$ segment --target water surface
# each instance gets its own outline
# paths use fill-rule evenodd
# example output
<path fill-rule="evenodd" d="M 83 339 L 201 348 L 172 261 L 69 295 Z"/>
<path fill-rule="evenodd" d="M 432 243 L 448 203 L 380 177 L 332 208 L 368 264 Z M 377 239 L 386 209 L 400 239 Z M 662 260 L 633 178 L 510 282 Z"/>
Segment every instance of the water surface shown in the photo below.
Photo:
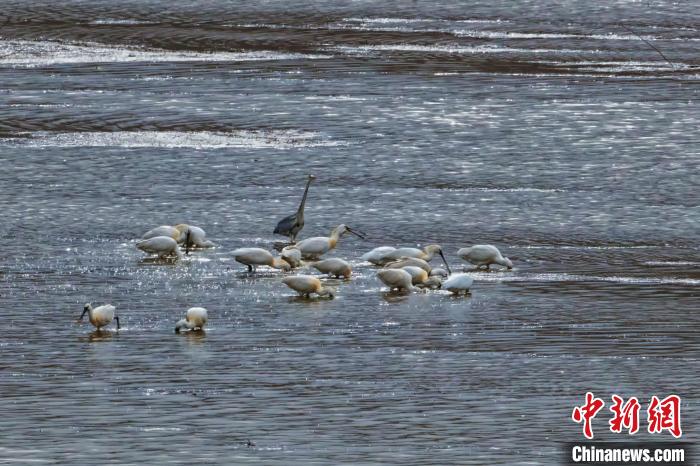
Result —
<path fill-rule="evenodd" d="M 684 440 L 697 441 L 700 260 L 698 236 L 700 168 L 697 104 L 700 34 L 693 2 L 384 2 L 249 2 L 198 1 L 183 5 L 143 0 L 136 2 L 5 2 L 0 42 L 0 200 L 5 253 L 0 256 L 0 299 L 5 326 L 0 342 L 0 387 L 6 411 L 0 419 L 1 464 L 189 464 L 195 460 L 213 464 L 558 464 L 563 442 L 584 439 L 569 414 L 589 390 L 608 401 L 611 394 L 640 397 L 682 395 Z M 232 249 L 244 246 L 272 247 L 275 222 L 295 210 L 308 172 L 319 177 L 311 188 L 302 237 L 322 235 L 341 222 L 368 233 L 368 241 L 345 236 L 332 256 L 350 259 L 355 273 L 352 282 L 328 281 L 338 290 L 336 300 L 300 301 L 271 270 L 252 277 L 230 258 Z M 412 246 L 441 243 L 454 269 L 462 269 L 456 250 L 472 243 L 495 244 L 516 263 L 513 272 L 476 273 L 472 297 L 455 299 L 443 292 L 407 295 L 388 294 L 360 254 L 379 245 Z M 154 226 L 184 222 L 202 226 L 219 246 L 171 265 L 146 263 L 134 240 Z M 98 334 L 73 322 L 86 302 L 116 304 L 123 330 Z M 173 335 L 174 324 L 189 306 L 206 306 L 211 319 L 206 334 Z M 606 432 L 608 412 L 595 421 L 596 438 L 621 439 Z M 638 434 L 640 440 L 671 438 Z"/>

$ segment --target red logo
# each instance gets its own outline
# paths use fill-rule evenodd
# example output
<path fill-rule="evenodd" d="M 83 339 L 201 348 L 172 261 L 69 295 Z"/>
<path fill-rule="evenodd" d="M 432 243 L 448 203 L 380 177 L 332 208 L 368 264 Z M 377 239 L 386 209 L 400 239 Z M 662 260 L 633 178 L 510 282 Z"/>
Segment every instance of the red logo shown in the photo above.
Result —
<path fill-rule="evenodd" d="M 612 395 L 612 399 L 614 403 L 610 410 L 614 413 L 614 417 L 609 422 L 611 432 L 621 433 L 623 427 L 627 429 L 629 434 L 635 434 L 639 429 L 639 413 L 641 407 L 636 397 L 632 397 L 623 405 L 623 399 L 616 395 Z"/>
<path fill-rule="evenodd" d="M 680 405 L 682 400 L 676 395 L 670 395 L 662 400 L 652 395 L 647 411 L 648 432 L 652 434 L 661 433 L 665 430 L 669 432 L 676 438 L 682 437 Z M 641 409 L 641 405 L 636 397 L 631 397 L 626 401 L 614 393 L 611 398 L 613 403 L 610 409 L 614 416 L 608 421 L 610 431 L 616 433 L 622 433 L 624 428 L 631 436 L 639 431 L 640 421 L 639 414 Z M 594 439 L 592 424 L 594 418 L 605 405 L 603 400 L 594 396 L 592 392 L 586 392 L 585 403 L 581 406 L 574 407 L 572 414 L 572 420 L 577 423 L 583 423 L 583 434 L 588 439 Z"/>
<path fill-rule="evenodd" d="M 647 411 L 648 417 L 648 433 L 660 433 L 664 430 L 668 430 L 675 438 L 681 437 L 682 433 L 680 422 L 680 406 L 681 400 L 679 396 L 675 395 L 671 395 L 660 401 L 657 396 L 652 396 L 650 404 Z"/>
<path fill-rule="evenodd" d="M 586 403 L 582 406 L 575 407 L 572 413 L 572 419 L 576 422 L 581 424 L 582 420 L 584 424 L 583 429 L 584 436 L 589 439 L 593 439 L 592 421 L 596 414 L 604 407 L 604 402 L 600 399 L 595 397 L 591 392 L 586 392 Z"/>

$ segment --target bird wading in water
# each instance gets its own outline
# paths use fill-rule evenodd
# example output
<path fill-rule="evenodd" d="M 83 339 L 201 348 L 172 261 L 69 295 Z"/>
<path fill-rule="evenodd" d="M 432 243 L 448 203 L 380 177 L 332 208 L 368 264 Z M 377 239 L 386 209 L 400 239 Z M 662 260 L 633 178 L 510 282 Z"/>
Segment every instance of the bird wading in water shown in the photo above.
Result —
<path fill-rule="evenodd" d="M 281 220 L 276 227 L 273 233 L 289 237 L 291 243 L 295 243 L 297 234 L 304 228 L 304 209 L 309 189 L 311 182 L 315 179 L 315 175 L 309 175 L 303 196 L 299 206 L 297 212 Z"/>

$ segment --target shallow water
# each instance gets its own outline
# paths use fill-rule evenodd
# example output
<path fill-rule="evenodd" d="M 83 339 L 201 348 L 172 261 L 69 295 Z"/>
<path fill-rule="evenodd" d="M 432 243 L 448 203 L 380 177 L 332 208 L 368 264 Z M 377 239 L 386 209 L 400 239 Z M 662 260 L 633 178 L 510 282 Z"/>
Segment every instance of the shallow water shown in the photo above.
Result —
<path fill-rule="evenodd" d="M 700 262 L 698 235 L 700 168 L 697 103 L 700 35 L 690 2 L 568 2 L 390 3 L 258 2 L 257 6 L 213 0 L 182 6 L 152 0 L 135 2 L 5 3 L 0 44 L 0 198 L 5 253 L 0 256 L 0 301 L 6 326 L 0 340 L 0 387 L 6 411 L 0 418 L 0 463 L 189 464 L 196 459 L 213 464 L 558 464 L 562 442 L 584 440 L 569 414 L 589 390 L 608 401 L 611 393 L 640 397 L 682 395 L 684 440 L 697 441 Z M 344 236 L 333 255 L 353 262 L 353 281 L 329 280 L 338 292 L 335 300 L 300 300 L 280 282 L 280 273 L 267 271 L 251 278 L 229 253 L 239 246 L 273 247 L 275 223 L 296 208 L 307 172 L 314 174 L 302 237 L 325 234 L 341 221 L 368 234 L 367 241 Z M 476 273 L 472 297 L 456 299 L 443 292 L 407 295 L 387 293 L 360 255 L 378 245 L 422 245 L 441 243 L 453 268 L 462 269 L 456 249 L 474 243 L 494 243 L 516 263 L 513 272 Z M 184 221 L 203 227 L 219 247 L 195 253 L 175 265 L 146 263 L 134 240 L 151 227 Z M 99 334 L 72 322 L 89 302 L 116 304 L 124 328 Z M 209 308 L 210 324 L 205 334 L 173 335 L 174 323 L 195 304 Z M 595 420 L 596 438 L 621 439 L 605 431 L 607 415 Z M 638 433 L 640 440 L 671 438 Z"/>

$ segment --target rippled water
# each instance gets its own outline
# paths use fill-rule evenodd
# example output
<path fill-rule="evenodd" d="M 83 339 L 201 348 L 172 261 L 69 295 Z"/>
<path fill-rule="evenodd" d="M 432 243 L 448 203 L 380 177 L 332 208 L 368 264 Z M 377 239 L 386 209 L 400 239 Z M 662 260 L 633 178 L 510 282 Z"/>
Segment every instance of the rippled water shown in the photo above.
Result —
<path fill-rule="evenodd" d="M 0 299 L 5 328 L 0 339 L 0 390 L 5 408 L 0 420 L 0 463 L 219 464 L 557 464 L 563 442 L 582 439 L 580 427 L 569 420 L 572 407 L 590 390 L 600 397 L 682 395 L 684 440 L 697 441 L 700 261 L 698 234 L 700 169 L 698 93 L 700 32 L 693 2 L 385 2 L 226 2 L 219 0 L 175 2 L 135 1 L 4 2 L 0 42 L 0 201 L 5 252 L 0 258 Z M 323 234 L 342 221 L 369 234 L 367 241 L 345 236 L 334 254 L 354 263 L 352 282 L 329 281 L 337 290 L 336 300 L 298 300 L 273 271 L 249 277 L 229 253 L 238 246 L 272 247 L 274 224 L 296 208 L 307 172 L 315 174 L 302 237 Z M 474 243 L 494 243 L 516 263 L 512 272 L 476 273 L 472 297 L 455 299 L 443 292 L 389 295 L 359 255 L 378 245 L 422 245 L 441 243 L 454 269 L 461 268 L 456 249 Z M 201 225 L 220 247 L 196 253 L 175 265 L 146 263 L 134 240 L 154 226 L 184 222 Z M 99 334 L 73 323 L 86 302 L 116 304 L 124 328 Z M 173 335 L 173 326 L 188 306 L 207 306 L 211 323 L 205 334 Z M 594 423 L 597 438 L 621 439 L 605 433 L 607 416 Z"/>

